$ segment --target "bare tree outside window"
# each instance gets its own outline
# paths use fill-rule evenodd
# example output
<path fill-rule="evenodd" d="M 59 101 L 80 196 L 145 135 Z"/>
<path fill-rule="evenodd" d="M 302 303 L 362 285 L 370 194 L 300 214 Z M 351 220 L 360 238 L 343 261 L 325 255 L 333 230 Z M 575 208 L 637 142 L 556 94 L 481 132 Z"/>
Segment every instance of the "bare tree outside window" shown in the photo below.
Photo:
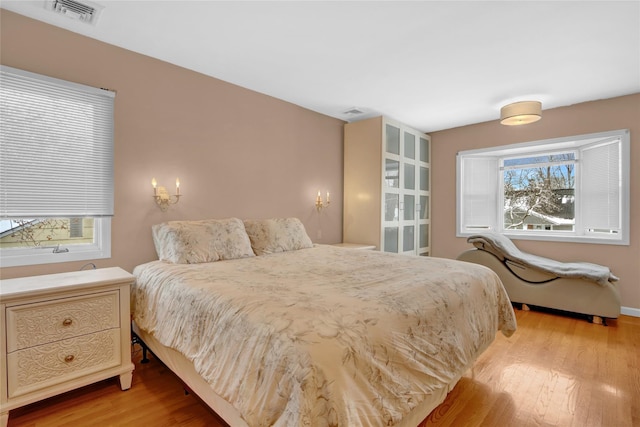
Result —
<path fill-rule="evenodd" d="M 503 181 L 504 185 L 504 229 L 543 230 L 572 230 L 575 223 L 575 153 L 558 154 L 509 159 L 504 161 Z"/>
<path fill-rule="evenodd" d="M 86 244 L 93 241 L 94 222 L 93 218 L 42 218 L 40 219 L 13 219 L 0 221 L 0 248 L 29 247 L 49 247 L 53 245 Z"/>

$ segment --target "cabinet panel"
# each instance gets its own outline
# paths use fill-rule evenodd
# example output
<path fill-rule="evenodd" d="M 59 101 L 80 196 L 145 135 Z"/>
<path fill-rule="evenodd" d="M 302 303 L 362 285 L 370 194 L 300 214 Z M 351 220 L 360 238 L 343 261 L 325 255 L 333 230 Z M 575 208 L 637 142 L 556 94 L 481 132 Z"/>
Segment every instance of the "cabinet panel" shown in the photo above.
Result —
<path fill-rule="evenodd" d="M 400 162 L 396 160 L 389 159 L 385 159 L 385 186 L 391 188 L 400 188 Z"/>
<path fill-rule="evenodd" d="M 420 227 L 420 241 L 419 243 L 421 248 L 426 248 L 429 244 L 429 227 L 425 224 L 421 224 Z"/>
<path fill-rule="evenodd" d="M 419 187 L 421 191 L 428 191 L 430 190 L 429 175 L 429 169 L 428 167 L 420 166 L 420 185 Z"/>
<path fill-rule="evenodd" d="M 416 210 L 415 202 L 415 196 L 410 194 L 404 194 L 404 203 L 403 208 L 404 206 L 403 213 L 404 211 L 403 219 L 406 221 L 410 221 L 415 219 L 415 208 Z"/>
<path fill-rule="evenodd" d="M 399 229 L 399 227 L 384 227 L 384 252 L 398 253 Z"/>
<path fill-rule="evenodd" d="M 422 162 L 429 163 L 430 161 L 430 142 L 427 138 L 420 137 L 420 161 Z"/>
<path fill-rule="evenodd" d="M 415 165 L 412 163 L 404 163 L 404 183 L 403 188 L 406 190 L 415 190 Z"/>
<path fill-rule="evenodd" d="M 415 225 L 403 226 L 403 252 L 411 252 L 415 251 Z"/>
<path fill-rule="evenodd" d="M 427 196 L 420 196 L 420 210 L 419 219 L 429 219 L 429 197 Z"/>
<path fill-rule="evenodd" d="M 416 141 L 415 135 L 408 132 L 404 132 L 404 152 L 403 154 L 405 158 L 410 159 L 416 159 L 416 146 L 415 139 Z"/>
<path fill-rule="evenodd" d="M 389 193 L 385 193 L 385 198 L 384 221 L 398 221 L 399 217 L 400 207 L 400 201 L 399 194 Z"/>
<path fill-rule="evenodd" d="M 388 153 L 399 155 L 400 153 L 400 128 L 394 126 L 390 124 L 386 124 L 385 127 L 386 131 L 386 135 L 385 139 L 386 143 L 385 145 L 387 154 Z"/>

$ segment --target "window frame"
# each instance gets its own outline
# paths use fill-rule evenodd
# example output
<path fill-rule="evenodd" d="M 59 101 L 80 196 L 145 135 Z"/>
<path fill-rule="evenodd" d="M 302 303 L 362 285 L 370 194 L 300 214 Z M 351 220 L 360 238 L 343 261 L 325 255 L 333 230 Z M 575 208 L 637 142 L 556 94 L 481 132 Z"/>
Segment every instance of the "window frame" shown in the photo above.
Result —
<path fill-rule="evenodd" d="M 579 150 L 572 148 L 563 148 L 565 149 L 552 150 L 537 152 L 534 157 L 545 156 L 550 156 L 570 153 L 574 155 L 574 160 L 562 160 L 554 162 L 543 162 L 535 164 L 530 163 L 522 165 L 524 167 L 509 166 L 505 166 L 505 162 L 509 160 L 520 159 L 531 157 L 531 153 L 526 153 L 514 155 L 507 154 L 498 158 L 499 173 L 498 180 L 499 187 L 497 201 L 498 199 L 498 207 L 503 207 L 503 212 L 498 218 L 498 228 L 502 234 L 518 234 L 518 229 L 505 228 L 504 214 L 505 198 L 504 174 L 506 170 L 527 169 L 533 169 L 555 164 L 573 164 L 575 168 L 574 197 L 575 197 L 578 184 L 580 180 L 580 169 L 577 167 L 579 162 Z M 522 230 L 522 234 L 531 234 L 535 233 L 542 234 L 547 231 L 551 231 L 553 235 L 564 236 L 575 236 L 578 225 L 579 227 L 578 214 L 574 209 L 574 231 L 562 230 L 541 230 L 535 229 L 530 231 Z"/>
<path fill-rule="evenodd" d="M 520 143 L 458 152 L 456 160 L 456 237 L 465 237 L 490 231 L 502 233 L 514 239 L 624 245 L 629 245 L 630 211 L 630 133 L 628 129 L 621 129 L 612 131 Z M 575 186 L 576 206 L 574 231 L 558 230 L 509 230 L 504 228 L 504 182 L 502 172 L 503 163 L 505 158 L 523 157 L 569 151 L 575 151 L 578 157 L 576 167 Z M 600 144 L 619 141 L 619 158 L 618 171 L 620 179 L 617 195 L 619 196 L 619 219 L 620 233 L 599 233 L 585 230 L 582 223 L 584 206 L 580 200 L 585 192 L 583 188 L 583 168 L 581 151 Z M 489 220 L 475 224 L 464 224 L 473 212 L 468 206 L 472 201 L 472 194 L 465 190 L 470 186 L 482 187 L 484 182 L 486 193 L 477 195 L 476 199 L 484 200 L 489 207 L 485 210 L 481 207 L 479 217 L 485 217 Z M 478 183 L 477 173 L 472 176 L 472 172 L 465 172 L 465 168 L 481 165 L 481 160 L 489 166 L 480 166 L 481 172 L 488 174 L 485 181 Z"/>
<path fill-rule="evenodd" d="M 94 243 L 68 244 L 61 246 L 62 249 L 68 249 L 68 252 L 54 252 L 54 245 L 49 246 L 12 247 L 0 249 L 0 260 L 2 267 L 9 267 L 31 265 L 57 263 L 98 259 L 111 258 L 111 217 L 94 217 Z"/>

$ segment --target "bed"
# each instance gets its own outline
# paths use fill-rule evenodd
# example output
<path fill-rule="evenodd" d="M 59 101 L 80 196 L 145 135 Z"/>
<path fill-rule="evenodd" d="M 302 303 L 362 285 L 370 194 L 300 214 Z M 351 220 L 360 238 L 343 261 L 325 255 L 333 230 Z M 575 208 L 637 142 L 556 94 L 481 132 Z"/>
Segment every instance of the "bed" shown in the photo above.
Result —
<path fill-rule="evenodd" d="M 246 221 L 233 218 L 222 220 L 183 221 L 160 224 L 152 228 L 159 259 L 136 267 L 132 299 L 134 333 L 193 391 L 231 426 L 417 426 L 428 416 L 500 332 L 509 337 L 517 327 L 510 301 L 497 275 L 486 267 L 452 260 L 406 256 L 312 244 L 299 220 L 292 218 Z"/>

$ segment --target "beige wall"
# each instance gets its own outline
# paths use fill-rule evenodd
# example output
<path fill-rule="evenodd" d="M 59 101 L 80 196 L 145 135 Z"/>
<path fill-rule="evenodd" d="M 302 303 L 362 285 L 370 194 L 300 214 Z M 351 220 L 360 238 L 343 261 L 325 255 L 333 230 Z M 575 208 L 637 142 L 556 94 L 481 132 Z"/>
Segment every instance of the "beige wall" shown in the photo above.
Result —
<path fill-rule="evenodd" d="M 115 140 L 115 214 L 112 233 L 112 259 L 94 261 L 100 267 L 119 265 L 130 271 L 135 265 L 156 258 L 150 233 L 150 225 L 167 220 L 207 218 L 297 216 L 303 221 L 312 239 L 323 244 L 341 241 L 342 212 L 342 122 L 248 90 L 147 57 L 68 32 L 0 9 L 1 63 L 7 65 L 63 79 L 117 90 Z M 633 222 L 640 217 L 640 94 L 544 111 L 541 122 L 521 127 L 504 127 L 495 121 L 432 133 L 433 183 L 433 256 L 453 258 L 470 247 L 463 238 L 455 238 L 455 153 L 462 150 L 625 128 L 631 129 L 631 223 L 631 246 L 624 246 L 516 241 L 520 249 L 563 260 L 584 260 L 608 265 L 621 279 L 620 286 L 624 306 L 640 309 L 640 228 Z M 164 214 L 152 202 L 150 181 L 153 176 L 163 185 L 171 188 L 176 176 L 180 176 L 184 198 Z M 77 270 L 84 262 L 0 269 L 3 278 Z M 332 206 L 318 215 L 313 206 L 317 190 L 332 191 Z"/>
<path fill-rule="evenodd" d="M 150 225 L 169 220 L 231 217 L 252 218 L 295 216 L 301 219 L 313 241 L 323 243 L 341 242 L 342 222 L 342 121 L 157 60 L 106 44 L 0 9 L 1 64 L 62 79 L 117 90 L 115 113 L 115 214 L 112 224 L 112 259 L 95 260 L 98 267 L 121 266 L 130 272 L 135 265 L 156 258 L 150 232 Z M 161 186 L 173 187 L 177 176 L 181 179 L 182 201 L 163 214 L 152 201 L 151 178 L 155 177 Z M 3 268 L 0 272 L 2 278 L 76 270 L 86 262 L 74 262 L 28 267 Z M 315 211 L 314 202 L 318 190 L 331 192 L 332 205 L 320 214 Z"/>
<path fill-rule="evenodd" d="M 519 127 L 501 126 L 498 121 L 483 123 L 432 133 L 432 174 L 433 184 L 432 209 L 434 226 L 432 240 L 434 256 L 454 258 L 463 251 L 471 248 L 464 238 L 455 238 L 456 180 L 456 155 L 458 151 L 530 141 L 628 128 L 631 135 L 631 223 L 630 246 L 624 246 L 516 240 L 516 245 L 524 251 L 565 261 L 585 261 L 607 265 L 620 279 L 619 286 L 623 306 L 640 310 L 640 227 L 638 223 L 640 216 L 640 94 L 596 101 L 543 111 L 542 121 Z"/>

